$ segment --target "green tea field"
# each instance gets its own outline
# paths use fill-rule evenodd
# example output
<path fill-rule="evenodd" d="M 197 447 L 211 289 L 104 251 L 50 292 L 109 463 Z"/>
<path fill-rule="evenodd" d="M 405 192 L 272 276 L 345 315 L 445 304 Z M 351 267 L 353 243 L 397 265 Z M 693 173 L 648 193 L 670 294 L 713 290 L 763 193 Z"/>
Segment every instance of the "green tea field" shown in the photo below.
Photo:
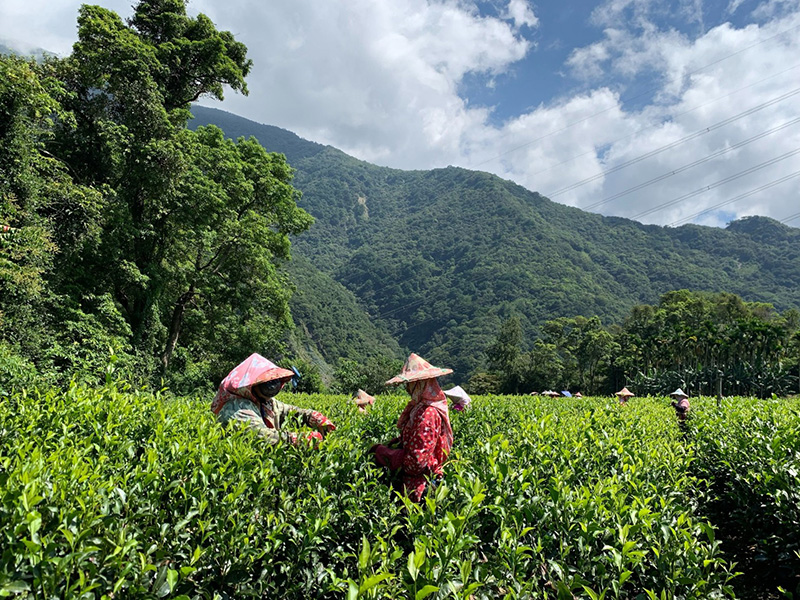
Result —
<path fill-rule="evenodd" d="M 623 408 L 610 398 L 560 399 L 478 396 L 468 412 L 451 414 L 455 443 L 441 483 L 417 506 L 401 498 L 366 453 L 371 444 L 394 437 L 396 419 L 407 398 L 381 396 L 367 415 L 358 414 L 346 396 L 282 395 L 282 400 L 324 411 L 339 427 L 316 449 L 308 445 L 271 447 L 246 431 L 223 431 L 208 409 L 210 398 L 176 398 L 112 384 L 103 388 L 72 387 L 67 391 L 22 391 L 0 398 L 0 596 L 18 598 L 431 598 L 766 598 L 797 597 L 800 541 L 800 400 L 693 399 L 693 414 L 682 431 L 666 398 L 636 398 Z"/>

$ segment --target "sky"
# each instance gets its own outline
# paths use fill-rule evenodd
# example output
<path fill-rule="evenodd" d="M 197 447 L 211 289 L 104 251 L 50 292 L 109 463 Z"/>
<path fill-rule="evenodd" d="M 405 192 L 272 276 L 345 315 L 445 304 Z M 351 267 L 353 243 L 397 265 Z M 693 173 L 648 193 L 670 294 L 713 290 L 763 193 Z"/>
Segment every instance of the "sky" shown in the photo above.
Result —
<path fill-rule="evenodd" d="M 432 169 L 451 165 L 494 173 L 566 205 L 659 225 L 676 226 L 689 222 L 720 227 L 742 216 L 765 215 L 800 228 L 800 0 L 572 0 L 568 2 L 516 0 L 190 0 L 188 13 L 203 13 L 247 45 L 254 67 L 248 79 L 249 96 L 228 92 L 224 102 L 202 102 L 259 122 L 288 129 L 307 139 L 333 146 L 370 163 L 402 169 Z M 38 47 L 66 56 L 75 40 L 79 2 L 69 0 L 1 0 L 0 39 L 19 48 Z M 100 4 L 127 18 L 134 0 L 101 0 Z"/>

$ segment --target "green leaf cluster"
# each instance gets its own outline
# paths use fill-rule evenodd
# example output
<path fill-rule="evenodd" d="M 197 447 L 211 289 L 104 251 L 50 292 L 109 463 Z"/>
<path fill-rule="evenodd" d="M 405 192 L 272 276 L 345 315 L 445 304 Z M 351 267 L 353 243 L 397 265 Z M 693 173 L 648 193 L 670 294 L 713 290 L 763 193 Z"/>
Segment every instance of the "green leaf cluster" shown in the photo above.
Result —
<path fill-rule="evenodd" d="M 664 294 L 657 305 L 636 305 L 620 325 L 604 327 L 599 317 L 563 317 L 545 322 L 530 351 L 525 351 L 519 317 L 512 317 L 503 322 L 494 341 L 486 350 L 488 367 L 497 384 L 490 391 L 520 393 L 549 389 L 611 394 L 625 385 L 632 386 L 637 394 L 661 395 L 680 387 L 690 395 L 711 394 L 772 396 L 797 391 L 800 384 L 800 313 L 792 308 L 781 313 L 768 303 L 744 302 L 740 297 L 727 293 L 717 294 L 681 290 Z"/>
<path fill-rule="evenodd" d="M 694 474 L 696 448 L 685 442 L 666 401 L 649 399 L 622 408 L 611 400 L 549 401 L 526 397 L 476 397 L 470 411 L 451 415 L 456 442 L 442 480 L 418 506 L 398 496 L 364 452 L 370 444 L 392 437 L 404 399 L 382 395 L 366 415 L 358 414 L 346 396 L 294 395 L 292 402 L 324 411 L 338 426 L 318 450 L 309 445 L 271 447 L 245 430 L 223 430 L 208 409 L 210 397 L 180 398 L 130 388 L 113 380 L 100 389 L 74 385 L 65 391 L 27 388 L 0 400 L 0 588 L 23 599 L 56 594 L 63 598 L 160 597 L 420 598 L 641 597 L 707 598 L 732 596 L 731 571 L 700 505 L 708 485 Z"/>
<path fill-rule="evenodd" d="M 202 97 L 223 98 L 223 86 L 246 94 L 245 78 L 252 67 L 245 48 L 230 32 L 218 31 L 205 15 L 187 16 L 185 0 L 140 0 L 127 23 L 111 10 L 89 4 L 79 9 L 77 41 L 70 56 L 38 63 L 12 57 L 0 57 L 0 281 L 0 340 L 21 357 L 66 380 L 74 373 L 90 378 L 101 376 L 110 351 L 143 382 L 162 378 L 181 389 L 218 381 L 234 363 L 256 350 L 274 356 L 286 348 L 287 332 L 293 328 L 289 304 L 292 287 L 283 265 L 290 257 L 290 238 L 308 229 L 314 219 L 297 205 L 299 194 L 292 185 L 293 172 L 282 155 L 268 153 L 254 138 L 231 141 L 216 127 L 188 130 L 189 104 Z"/>

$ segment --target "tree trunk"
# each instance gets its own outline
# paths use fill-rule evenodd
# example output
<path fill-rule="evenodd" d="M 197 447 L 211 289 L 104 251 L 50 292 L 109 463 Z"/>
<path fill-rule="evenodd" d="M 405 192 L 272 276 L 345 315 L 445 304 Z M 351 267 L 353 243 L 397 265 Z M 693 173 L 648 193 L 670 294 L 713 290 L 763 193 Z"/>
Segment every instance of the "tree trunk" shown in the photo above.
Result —
<path fill-rule="evenodd" d="M 161 362 L 162 366 L 161 373 L 162 378 L 166 376 L 173 351 L 177 345 L 186 304 L 193 298 L 195 291 L 194 284 L 192 284 L 189 289 L 179 297 L 174 306 L 170 325 L 168 338 L 163 352 L 161 358 Z"/>

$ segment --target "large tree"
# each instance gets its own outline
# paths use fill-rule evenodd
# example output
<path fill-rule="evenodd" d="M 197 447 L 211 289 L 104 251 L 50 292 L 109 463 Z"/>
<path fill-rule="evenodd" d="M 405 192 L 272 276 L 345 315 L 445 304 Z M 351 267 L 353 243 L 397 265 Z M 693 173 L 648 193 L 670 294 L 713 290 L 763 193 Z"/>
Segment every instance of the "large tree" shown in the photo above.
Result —
<path fill-rule="evenodd" d="M 1 217 L 10 224 L 40 223 L 28 257 L 18 259 L 12 271 L 29 295 L 37 292 L 37 286 L 57 255 L 60 268 L 49 270 L 52 297 L 58 299 L 57 314 L 69 314 L 79 343 L 85 346 L 106 338 L 81 327 L 82 318 L 104 315 L 109 327 L 124 334 L 145 374 L 166 374 L 175 355 L 194 373 L 217 377 L 222 364 L 252 351 L 277 351 L 291 323 L 288 302 L 292 288 L 280 264 L 289 258 L 289 237 L 308 229 L 313 219 L 297 206 L 298 193 L 291 185 L 293 172 L 282 155 L 268 154 L 254 139 L 231 142 L 217 128 L 187 129 L 190 103 L 205 96 L 222 100 L 225 87 L 247 94 L 245 78 L 252 67 L 244 46 L 228 32 L 218 31 L 206 15 L 187 16 L 185 0 L 140 0 L 128 22 L 104 7 L 83 5 L 78 16 L 78 40 L 70 57 L 40 66 L 15 63 L 4 71 L 24 80 L 26 70 L 46 72 L 57 90 L 38 90 L 39 80 L 0 87 L 0 96 L 6 102 L 0 143 L 9 140 L 0 157 L 17 170 L 4 186 Z M 69 203 L 53 201 L 34 203 L 50 180 L 67 184 Z M 84 228 L 83 238 L 68 238 L 70 218 Z M 56 227 L 46 227 L 49 215 L 59 211 Z M 27 161 L 14 160 L 17 147 Z M 22 233 L 32 237 L 34 230 L 21 228 Z M 82 210 L 62 210 L 67 203 Z"/>
<path fill-rule="evenodd" d="M 65 165 L 45 148 L 52 139 L 54 122 L 65 130 L 72 126 L 70 115 L 63 110 L 59 101 L 65 89 L 53 75 L 53 63 L 40 64 L 19 58 L 0 56 L 0 343 L 5 343 L 15 352 L 35 360 L 41 367 L 84 359 L 88 344 L 83 341 L 88 336 L 108 350 L 108 345 L 124 345 L 123 339 L 116 337 L 119 322 L 111 325 L 101 316 L 79 315 L 74 312 L 72 301 L 57 281 L 68 281 L 63 276 L 65 268 L 85 245 L 95 243 L 99 237 L 99 221 L 102 195 L 91 187 L 75 183 Z M 106 304 L 111 298 L 93 298 L 96 304 Z"/>
<path fill-rule="evenodd" d="M 234 142 L 225 139 L 220 129 L 212 126 L 182 133 L 183 150 L 191 166 L 176 194 L 171 223 L 167 235 L 170 241 L 162 260 L 166 283 L 163 296 L 168 313 L 166 342 L 160 356 L 162 372 L 166 373 L 181 332 L 184 315 L 191 311 L 191 344 L 196 353 L 208 351 L 209 341 L 219 346 L 219 339 L 235 351 L 229 357 L 223 347 L 217 354 L 232 361 L 241 347 L 264 345 L 266 339 L 273 343 L 292 325 L 288 302 L 292 288 L 285 273 L 278 269 L 280 261 L 289 258 L 289 235 L 305 231 L 312 222 L 311 216 L 296 206 L 297 193 L 291 186 L 292 171 L 282 155 L 268 153 L 253 139 Z"/>

